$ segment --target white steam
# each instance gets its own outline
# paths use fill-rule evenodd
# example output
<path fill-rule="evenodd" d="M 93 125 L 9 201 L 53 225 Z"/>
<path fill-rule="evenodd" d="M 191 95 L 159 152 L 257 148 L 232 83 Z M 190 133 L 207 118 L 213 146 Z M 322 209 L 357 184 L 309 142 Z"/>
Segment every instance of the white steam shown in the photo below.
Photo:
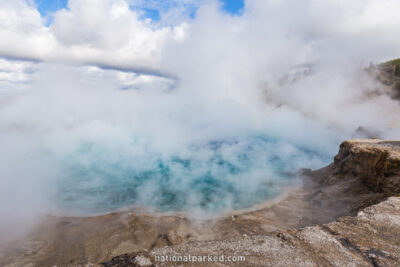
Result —
<path fill-rule="evenodd" d="M 143 21 L 130 9 L 127 1 L 83 1 L 69 0 L 69 9 L 56 12 L 52 26 L 45 27 L 35 8 L 23 1 L 0 2 L 1 18 L 10 18 L 9 24 L 0 21 L 0 54 L 6 57 L 38 59 L 40 63 L 0 59 L 0 215 L 0 229 L 8 229 L 17 221 L 29 221 L 37 214 L 66 211 L 56 200 L 59 195 L 77 211 L 87 212 L 95 198 L 84 194 L 99 188 L 109 188 L 116 198 L 121 192 L 113 185 L 131 186 L 128 174 L 146 173 L 162 164 L 168 165 L 168 181 L 156 173 L 156 179 L 137 184 L 135 204 L 156 207 L 160 206 L 162 187 L 175 188 L 178 196 L 194 187 L 193 177 L 220 177 L 221 188 L 238 192 L 239 200 L 252 204 L 245 196 L 258 193 L 258 189 L 269 184 L 278 184 L 283 179 L 281 174 L 303 167 L 318 168 L 329 162 L 343 139 L 351 138 L 360 126 L 385 138 L 400 138 L 399 103 L 380 91 L 380 85 L 362 70 L 367 64 L 400 56 L 400 2 L 393 0 L 322 1 L 310 0 L 306 1 L 248 0 L 242 15 L 230 15 L 222 12 L 215 1 L 202 1 L 194 19 L 188 19 L 185 12 L 175 25 L 166 27 L 167 18 L 159 22 Z M 204 212 L 203 198 L 194 191 L 183 200 L 182 209 L 194 212 Z M 221 190 L 211 202 L 221 204 L 222 210 L 237 208 L 234 194 L 224 196 Z M 87 67 L 87 63 L 120 68 L 144 68 L 155 74 L 139 74 L 95 67 Z M 102 206 L 112 201 L 100 192 L 93 193 Z M 231 165 L 240 169 L 239 173 L 230 169 Z M 191 160 L 191 168 L 186 166 L 185 160 Z M 249 160 L 241 162 L 241 154 Z M 160 73 L 169 73 L 164 78 Z"/>

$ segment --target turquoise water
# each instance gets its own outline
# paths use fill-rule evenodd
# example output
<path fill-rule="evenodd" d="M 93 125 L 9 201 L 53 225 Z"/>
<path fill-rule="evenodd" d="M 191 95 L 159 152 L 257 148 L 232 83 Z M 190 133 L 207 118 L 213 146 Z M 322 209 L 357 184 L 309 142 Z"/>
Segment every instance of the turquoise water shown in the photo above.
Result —
<path fill-rule="evenodd" d="M 62 159 L 63 177 L 58 183 L 55 202 L 61 207 L 72 210 L 78 210 L 91 213 L 106 212 L 129 206 L 145 207 L 157 211 L 184 211 L 208 214 L 251 207 L 256 204 L 275 197 L 280 194 L 286 185 L 292 181 L 294 177 L 292 173 L 301 167 L 311 167 L 322 166 L 328 157 L 306 149 L 261 136 L 249 136 L 230 140 L 214 140 L 199 144 L 190 145 L 179 153 L 160 151 L 146 146 L 136 140 L 120 149 L 93 142 L 83 142 Z"/>

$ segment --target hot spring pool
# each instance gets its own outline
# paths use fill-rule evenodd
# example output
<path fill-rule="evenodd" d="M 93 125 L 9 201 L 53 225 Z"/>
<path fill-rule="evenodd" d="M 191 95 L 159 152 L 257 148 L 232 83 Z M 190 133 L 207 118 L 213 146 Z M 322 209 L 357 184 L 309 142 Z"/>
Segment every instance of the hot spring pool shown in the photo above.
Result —
<path fill-rule="evenodd" d="M 284 143 L 262 136 L 254 136 L 220 141 L 210 141 L 200 144 L 188 146 L 177 153 L 160 151 L 135 138 L 131 138 L 131 142 L 121 147 L 99 142 L 82 142 L 57 161 L 62 174 L 55 186 L 53 201 L 59 208 L 87 213 L 99 213 L 112 211 L 120 208 L 136 206 L 145 207 L 155 211 L 186 211 L 191 213 L 210 214 L 246 208 L 278 196 L 293 179 L 292 172 L 302 167 L 319 167 L 329 161 L 329 157 L 288 143 Z"/>

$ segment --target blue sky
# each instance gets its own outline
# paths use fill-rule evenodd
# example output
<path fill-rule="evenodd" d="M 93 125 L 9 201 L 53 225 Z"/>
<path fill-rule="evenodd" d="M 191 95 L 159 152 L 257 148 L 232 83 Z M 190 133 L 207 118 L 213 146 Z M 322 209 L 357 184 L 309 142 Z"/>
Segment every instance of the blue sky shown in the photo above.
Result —
<path fill-rule="evenodd" d="M 42 16 L 42 17 L 46 17 L 51 19 L 51 14 L 59 9 L 66 8 L 68 0 L 35 0 L 38 10 Z M 244 0 L 218 0 L 222 2 L 222 9 L 226 12 L 232 14 L 240 14 L 240 13 L 244 6 Z M 143 8 L 144 16 L 152 19 L 156 21 L 160 19 L 159 11 L 157 9 L 147 8 Z M 170 1 L 171 5 L 175 1 Z M 163 6 L 165 6 L 165 2 L 163 1 Z M 51 21 L 48 22 L 51 23 Z M 194 14 L 195 10 L 193 13 Z"/>
<path fill-rule="evenodd" d="M 68 0 L 35 0 L 38 10 L 43 17 L 44 17 L 50 13 L 51 13 L 59 9 L 65 8 L 67 5 Z"/>
<path fill-rule="evenodd" d="M 240 14 L 240 13 L 244 6 L 244 0 L 223 0 L 220 2 L 223 2 L 223 9 L 227 12 L 233 14 Z"/>

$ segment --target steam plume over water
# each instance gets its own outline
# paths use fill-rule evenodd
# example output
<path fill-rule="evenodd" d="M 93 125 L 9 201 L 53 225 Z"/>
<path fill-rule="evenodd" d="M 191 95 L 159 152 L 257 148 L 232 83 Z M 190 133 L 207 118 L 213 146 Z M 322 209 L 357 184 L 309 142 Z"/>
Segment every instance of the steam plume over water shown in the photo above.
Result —
<path fill-rule="evenodd" d="M 70 0 L 68 8 L 55 12 L 52 23 L 47 27 L 34 6 L 24 1 L 0 2 L 1 17 L 9 18 L 10 25 L 1 24 L 0 63 L 0 213 L 11 215 L 0 220 L 1 227 L 45 213 L 95 214 L 129 206 L 138 206 L 160 211 L 185 211 L 195 215 L 208 215 L 249 207 L 277 196 L 292 181 L 298 168 L 319 168 L 330 162 L 342 140 L 354 137 L 360 126 L 382 138 L 399 139 L 399 103 L 383 92 L 381 85 L 363 70 L 372 61 L 381 61 L 400 55 L 400 18 L 395 10 L 400 10 L 398 1 L 381 0 L 353 1 L 344 7 L 343 1 L 274 1 L 248 0 L 241 14 L 235 15 L 223 13 L 217 1 L 196 1 L 196 15 L 191 17 L 185 10 L 171 8 L 163 11 L 160 21 L 145 20 L 129 6 L 129 1 L 82 1 Z"/>
<path fill-rule="evenodd" d="M 215 103 L 208 103 L 208 98 L 195 102 L 182 90 L 161 84 L 154 88 L 126 88 L 120 84 L 105 85 L 106 81 L 91 73 L 81 72 L 87 68 L 53 66 L 42 66 L 49 78 L 40 82 L 35 89 L 9 95 L 8 106 L 4 108 L 4 120 L 7 126 L 3 135 L 4 146 L 20 144 L 21 148 L 8 157 L 9 164 L 5 170 L 13 172 L 24 181 L 26 187 L 34 187 L 39 182 L 40 188 L 32 192 L 42 201 L 51 200 L 52 208 L 89 214 L 110 211 L 124 206 L 137 205 L 161 211 L 183 210 L 201 214 L 248 207 L 278 195 L 286 184 L 290 182 L 290 173 L 302 167 L 318 167 L 329 161 L 329 153 L 313 147 L 309 148 L 284 139 L 267 128 L 270 124 L 268 116 L 254 121 L 254 110 L 234 101 L 223 100 Z M 309 121 L 310 127 L 318 127 Z"/>

